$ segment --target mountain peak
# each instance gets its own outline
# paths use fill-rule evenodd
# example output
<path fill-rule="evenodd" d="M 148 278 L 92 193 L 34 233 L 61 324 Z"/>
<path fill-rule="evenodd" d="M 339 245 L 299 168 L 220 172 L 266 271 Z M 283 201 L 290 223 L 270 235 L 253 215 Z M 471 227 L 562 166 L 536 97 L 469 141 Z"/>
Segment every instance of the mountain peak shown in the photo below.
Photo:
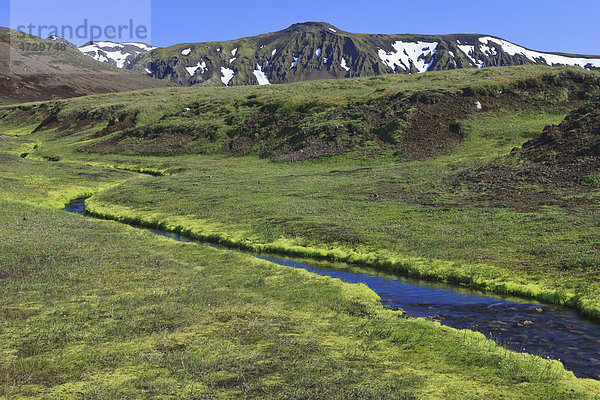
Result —
<path fill-rule="evenodd" d="M 340 30 L 334 26 L 328 23 L 324 22 L 305 22 L 303 23 L 297 23 L 292 25 L 285 30 L 288 31 L 300 31 L 305 32 L 309 31 L 326 30 L 335 33 L 339 32 Z"/>

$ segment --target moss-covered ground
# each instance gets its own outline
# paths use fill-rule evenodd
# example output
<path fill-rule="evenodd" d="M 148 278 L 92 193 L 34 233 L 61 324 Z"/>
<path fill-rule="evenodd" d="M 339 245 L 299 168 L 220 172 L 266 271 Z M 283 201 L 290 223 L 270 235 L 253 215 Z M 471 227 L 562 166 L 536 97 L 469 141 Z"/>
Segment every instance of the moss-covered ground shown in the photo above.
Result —
<path fill-rule="evenodd" d="M 180 243 L 120 224 L 89 219 L 50 208 L 40 198 L 38 206 L 1 199 L 0 226 L 1 297 L 0 396 L 9 399 L 105 399 L 280 398 L 454 398 L 458 399 L 499 398 L 593 398 L 600 390 L 598 382 L 573 378 L 559 363 L 509 352 L 475 332 L 459 331 L 424 320 L 404 318 L 400 313 L 383 309 L 377 296 L 364 286 L 344 284 L 339 281 L 261 261 L 250 256 L 187 243 Z M 30 188 L 32 200 L 38 197 L 37 188 Z M 37 165 L 41 176 L 48 171 L 43 165 Z M 97 186 L 91 178 L 88 192 Z"/>

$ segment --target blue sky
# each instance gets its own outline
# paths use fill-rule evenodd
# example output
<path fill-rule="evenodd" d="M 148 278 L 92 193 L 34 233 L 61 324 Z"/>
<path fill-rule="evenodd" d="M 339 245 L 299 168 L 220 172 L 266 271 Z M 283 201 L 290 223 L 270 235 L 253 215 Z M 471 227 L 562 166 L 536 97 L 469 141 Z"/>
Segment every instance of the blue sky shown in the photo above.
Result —
<path fill-rule="evenodd" d="M 458 33 L 483 33 L 498 36 L 536 50 L 600 55 L 600 0 L 545 0 L 504 0 L 488 1 L 460 0 L 450 1 L 430 0 L 426 2 L 373 0 L 356 1 L 352 0 L 255 2 L 232 0 L 215 2 L 183 0 L 174 1 L 144 0 L 12 0 L 14 14 L 19 14 L 19 19 L 42 20 L 49 24 L 65 21 L 80 21 L 84 17 L 100 21 L 100 25 L 118 24 L 130 14 L 141 20 L 151 10 L 150 40 L 154 45 L 166 46 L 178 43 L 234 39 L 283 29 L 295 22 L 326 21 L 346 31 L 361 33 L 412 33 L 435 34 Z M 0 0 L 0 26 L 10 26 L 9 7 L 11 0 Z"/>

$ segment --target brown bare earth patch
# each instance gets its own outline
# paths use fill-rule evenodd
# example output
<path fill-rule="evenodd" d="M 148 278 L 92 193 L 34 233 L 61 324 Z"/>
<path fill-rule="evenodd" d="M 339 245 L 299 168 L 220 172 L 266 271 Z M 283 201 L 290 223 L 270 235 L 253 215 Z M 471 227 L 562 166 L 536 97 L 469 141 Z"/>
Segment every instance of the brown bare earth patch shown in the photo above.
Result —
<path fill-rule="evenodd" d="M 45 40 L 6 29 L 0 27 L 0 103 L 19 103 L 61 99 L 96 94 L 118 92 L 169 86 L 163 81 L 151 78 L 138 73 L 117 68 L 105 63 L 100 63 L 70 47 L 41 52 L 25 51 L 20 48 L 22 42 L 31 42 L 42 43 L 47 46 L 57 45 L 51 41 Z"/>
<path fill-rule="evenodd" d="M 521 150 L 521 155 L 538 163 L 550 166 L 563 167 L 556 172 L 561 172 L 566 176 L 572 175 L 574 177 L 584 173 L 597 171 L 600 152 L 600 100 L 591 102 L 570 113 L 559 126 L 547 126 L 539 137 L 526 143 Z"/>

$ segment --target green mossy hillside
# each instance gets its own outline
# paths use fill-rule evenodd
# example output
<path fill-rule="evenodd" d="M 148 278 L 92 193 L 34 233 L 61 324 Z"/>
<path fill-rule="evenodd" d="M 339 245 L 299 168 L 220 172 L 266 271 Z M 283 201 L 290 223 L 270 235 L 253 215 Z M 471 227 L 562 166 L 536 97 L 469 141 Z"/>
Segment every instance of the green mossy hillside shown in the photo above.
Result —
<path fill-rule="evenodd" d="M 64 101 L 0 108 L 0 125 L 10 134 L 35 132 L 63 136 L 72 136 L 71 144 L 77 151 L 108 154 L 174 156 L 185 154 L 216 154 L 253 155 L 278 161 L 295 161 L 355 152 L 370 155 L 393 153 L 401 159 L 423 159 L 451 153 L 467 134 L 463 123 L 480 113 L 476 105 L 482 104 L 483 111 L 504 111 L 542 110 L 549 107 L 568 110 L 576 107 L 595 93 L 600 93 L 600 74 L 577 68 L 513 67 L 484 70 L 436 72 L 417 76 L 390 76 L 339 81 L 319 81 L 259 88 L 186 88 L 136 92 L 127 94 L 96 96 Z M 56 156 L 48 152 L 37 151 L 37 155 Z"/>

